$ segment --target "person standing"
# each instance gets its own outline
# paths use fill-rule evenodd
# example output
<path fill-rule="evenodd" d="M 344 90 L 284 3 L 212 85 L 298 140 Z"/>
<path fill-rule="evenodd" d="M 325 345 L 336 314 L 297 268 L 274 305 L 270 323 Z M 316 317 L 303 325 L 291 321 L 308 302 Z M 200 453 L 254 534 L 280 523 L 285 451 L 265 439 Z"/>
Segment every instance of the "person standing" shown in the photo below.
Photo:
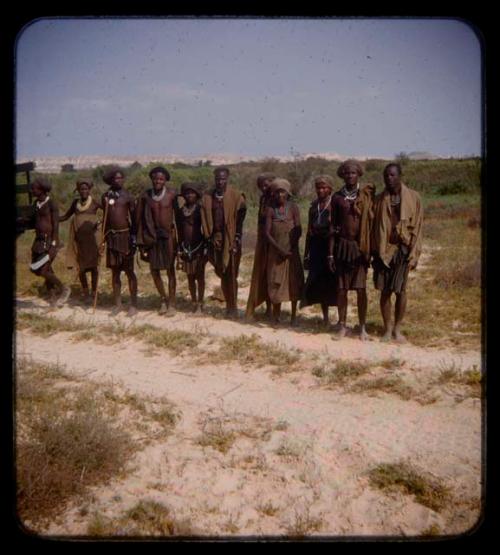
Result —
<path fill-rule="evenodd" d="M 246 319 L 253 319 L 255 316 L 255 309 L 264 302 L 266 303 L 266 317 L 271 318 L 271 304 L 268 294 L 267 286 L 266 263 L 268 249 L 268 245 L 265 233 L 265 225 L 267 209 L 272 206 L 273 198 L 271 184 L 275 177 L 274 173 L 267 172 L 258 176 L 257 181 L 257 186 L 261 192 L 259 203 L 259 207 L 257 225 L 257 235 L 249 294 L 246 310 Z"/>
<path fill-rule="evenodd" d="M 102 207 L 90 194 L 93 187 L 93 181 L 87 178 L 80 178 L 75 185 L 80 197 L 74 200 L 65 214 L 59 218 L 59 222 L 63 222 L 72 217 L 69 229 L 69 236 L 66 251 L 66 264 L 69 269 L 77 268 L 79 278 L 82 288 L 83 301 L 89 303 L 94 297 L 97 290 L 98 281 L 99 251 L 100 236 L 98 212 Z M 91 292 L 86 275 L 90 272 L 91 278 Z"/>
<path fill-rule="evenodd" d="M 201 203 L 201 212 L 203 233 L 208 243 L 208 258 L 221 282 L 221 287 L 226 303 L 226 317 L 237 317 L 237 299 L 238 287 L 237 280 L 241 255 L 242 228 L 246 213 L 246 204 L 244 194 L 228 185 L 230 170 L 224 166 L 214 169 L 214 188 L 203 195 Z"/>
<path fill-rule="evenodd" d="M 298 245 L 301 234 L 300 212 L 297 204 L 290 200 L 291 194 L 291 185 L 286 179 L 278 178 L 273 181 L 271 185 L 274 197 L 274 205 L 268 208 L 266 214 L 265 232 L 269 244 L 266 268 L 268 288 L 268 295 L 273 307 L 273 317 L 275 324 L 279 323 L 281 310 L 281 303 L 291 301 L 291 326 L 295 325 L 297 304 L 301 297 L 304 283 L 304 275 Z"/>
<path fill-rule="evenodd" d="M 207 249 L 202 229 L 201 210 L 200 200 L 201 196 L 201 184 L 186 182 L 181 185 L 181 192 L 175 205 L 175 217 L 178 235 L 178 258 L 180 262 L 180 268 L 187 273 L 188 284 L 193 306 L 193 311 L 198 314 L 203 313 L 205 284 L 205 268 L 207 260 Z"/>
<path fill-rule="evenodd" d="M 152 183 L 152 187 L 139 196 L 137 207 L 137 246 L 139 247 L 142 259 L 149 262 L 151 275 L 160 297 L 160 303 L 159 314 L 165 314 L 169 316 L 175 314 L 176 292 L 175 258 L 176 256 L 177 242 L 174 218 L 174 203 L 177 195 L 175 190 L 168 187 L 170 180 L 170 173 L 163 167 L 159 166 L 152 169 L 149 174 Z M 168 297 L 167 297 L 160 270 L 166 270 L 168 281 Z"/>
<path fill-rule="evenodd" d="M 127 315 L 131 317 L 137 314 L 137 280 L 134 270 L 134 257 L 136 246 L 135 213 L 135 199 L 123 186 L 125 178 L 124 173 L 119 167 L 113 167 L 103 175 L 103 181 L 111 188 L 102 195 L 101 204 L 104 210 L 104 235 L 106 247 L 106 266 L 111 269 L 114 304 L 111 314 L 116 315 L 122 310 L 121 287 L 121 273 L 123 272 L 127 275 L 130 295 L 130 306 Z"/>
<path fill-rule="evenodd" d="M 357 294 L 357 302 L 360 340 L 365 340 L 369 338 L 366 329 L 367 302 L 366 285 L 367 271 L 370 260 L 370 232 L 373 215 L 373 199 L 375 188 L 372 184 L 367 184 L 362 187 L 359 181 L 364 172 L 361 166 L 356 160 L 347 160 L 339 166 L 336 174 L 344 180 L 344 186 L 340 191 L 335 193 L 332 199 L 332 212 L 334 231 L 330 239 L 328 260 L 330 269 L 336 273 L 336 284 L 339 320 L 335 327 L 339 337 L 344 337 L 347 332 L 346 322 L 348 303 L 348 291 L 355 290 Z"/>
<path fill-rule="evenodd" d="M 328 250 L 330 238 L 333 232 L 332 201 L 333 179 L 328 175 L 321 175 L 314 178 L 314 183 L 317 197 L 311 204 L 308 215 L 308 223 L 304 254 L 304 267 L 308 272 L 300 307 L 304 307 L 318 303 L 321 305 L 324 326 L 329 326 L 329 306 L 337 306 L 335 275 L 330 269 L 328 262 Z"/>
<path fill-rule="evenodd" d="M 372 234 L 372 245 L 375 288 L 380 291 L 380 307 L 384 324 L 384 333 L 381 341 L 390 341 L 393 337 L 397 342 L 404 343 L 406 339 L 401 332 L 401 325 L 405 314 L 407 303 L 406 286 L 409 272 L 417 267 L 422 248 L 423 210 L 421 199 L 419 194 L 405 185 L 401 180 L 402 174 L 401 166 L 396 163 L 390 163 L 384 169 L 383 173 L 385 188 L 376 198 Z M 394 325 L 391 324 L 391 295 L 395 293 L 395 318 Z"/>
<path fill-rule="evenodd" d="M 70 288 L 63 285 L 61 281 L 53 271 L 52 264 L 57 254 L 59 245 L 59 223 L 58 208 L 55 202 L 50 198 L 51 184 L 44 178 L 39 178 L 34 180 L 31 186 L 32 193 L 36 200 L 35 205 L 34 222 L 35 238 L 31 248 L 32 255 L 30 269 L 34 274 L 43 278 L 49 295 L 49 303 L 52 308 L 64 306 L 70 295 Z"/>

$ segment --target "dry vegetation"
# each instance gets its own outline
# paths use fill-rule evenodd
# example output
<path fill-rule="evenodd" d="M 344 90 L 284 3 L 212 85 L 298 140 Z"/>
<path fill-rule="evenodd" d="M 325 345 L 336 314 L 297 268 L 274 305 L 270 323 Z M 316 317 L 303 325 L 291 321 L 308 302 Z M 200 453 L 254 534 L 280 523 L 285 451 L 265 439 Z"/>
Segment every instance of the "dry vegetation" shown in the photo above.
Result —
<path fill-rule="evenodd" d="M 102 389 L 95 384 L 85 383 L 67 374 L 58 366 L 43 365 L 21 358 L 17 362 L 16 410 L 18 513 L 22 522 L 35 524 L 54 516 L 73 498 L 84 495 L 91 486 L 102 483 L 124 472 L 128 461 L 142 445 L 137 439 L 139 422 L 125 429 L 121 415 L 123 409 L 137 413 L 150 434 L 155 433 L 154 424 L 160 422 L 162 433 L 168 433 L 180 417 L 170 402 L 155 400 L 156 409 L 148 409 L 147 404 L 126 392 L 118 392 L 116 385 Z"/>
<path fill-rule="evenodd" d="M 420 471 L 409 464 L 405 462 L 381 464 L 374 468 L 369 473 L 369 479 L 371 485 L 380 489 L 388 491 L 399 490 L 406 494 L 414 496 L 417 502 L 435 511 L 441 511 L 450 500 L 450 491 L 439 480 L 428 473 Z"/>

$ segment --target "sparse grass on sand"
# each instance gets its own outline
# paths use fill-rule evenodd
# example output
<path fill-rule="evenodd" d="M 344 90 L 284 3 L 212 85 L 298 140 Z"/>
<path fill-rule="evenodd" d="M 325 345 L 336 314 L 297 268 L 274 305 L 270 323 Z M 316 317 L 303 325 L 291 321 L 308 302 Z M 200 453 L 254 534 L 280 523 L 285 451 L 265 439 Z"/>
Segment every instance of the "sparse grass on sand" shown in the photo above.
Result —
<path fill-rule="evenodd" d="M 308 507 L 304 509 L 295 509 L 293 520 L 288 525 L 286 528 L 287 534 L 292 537 L 300 538 L 310 534 L 312 532 L 319 531 L 324 524 L 321 518 L 312 516 Z"/>
<path fill-rule="evenodd" d="M 16 456 L 18 513 L 21 521 L 35 525 L 55 516 L 64 509 L 65 504 L 78 496 L 84 496 L 89 487 L 104 483 L 111 478 L 126 472 L 126 462 L 143 444 L 137 441 L 139 433 L 151 437 L 159 428 L 162 435 L 169 434 L 180 416 L 168 399 L 142 400 L 137 395 L 119 391 L 115 385 L 103 388 L 70 375 L 58 366 L 40 364 L 24 359 L 18 359 L 16 378 Z M 122 424 L 125 409 L 128 425 L 126 431 Z"/>
<path fill-rule="evenodd" d="M 34 333 L 46 337 L 57 333 L 66 332 L 74 333 L 73 340 L 78 341 L 104 341 L 110 338 L 118 338 L 122 339 L 125 337 L 137 339 L 155 347 L 167 350 L 175 355 L 179 355 L 185 351 L 195 349 L 205 334 L 184 331 L 160 329 L 148 324 L 141 325 L 105 324 L 89 329 L 88 324 L 76 322 L 70 318 L 62 320 L 52 316 L 23 312 L 17 316 L 17 329 L 28 329 Z"/>
<path fill-rule="evenodd" d="M 350 380 L 354 380 L 369 371 L 374 365 L 363 361 L 352 361 L 339 359 L 335 362 L 333 367 L 326 365 L 315 366 L 312 371 L 313 375 L 321 379 L 322 383 L 329 385 L 338 385 L 343 384 Z"/>
<path fill-rule="evenodd" d="M 18 513 L 22 521 L 36 522 L 53 515 L 71 498 L 84 492 L 87 487 L 103 482 L 122 471 L 127 460 L 136 448 L 129 433 L 120 426 L 115 418 L 111 417 L 97 397 L 95 390 L 87 387 L 79 388 L 70 387 L 71 381 L 66 380 L 61 386 L 61 369 L 44 366 L 18 359 L 17 378 L 16 420 L 17 444 L 16 456 Z"/>
<path fill-rule="evenodd" d="M 216 416 L 208 414 L 201 414 L 199 420 L 202 433 L 196 439 L 196 443 L 204 447 L 210 447 L 225 454 L 229 451 L 237 439 L 241 437 L 257 441 L 268 441 L 273 431 L 278 430 L 282 430 L 282 421 L 275 422 L 267 418 L 236 413 L 228 414 L 224 414 Z"/>
<path fill-rule="evenodd" d="M 357 382 L 350 387 L 350 391 L 358 393 L 369 393 L 381 391 L 399 396 L 402 400 L 411 400 L 415 393 L 412 387 L 406 384 L 400 376 L 383 376 L 378 378 L 367 380 L 362 380 Z"/>
<path fill-rule="evenodd" d="M 371 470 L 368 474 L 371 486 L 384 490 L 399 490 L 409 495 L 414 495 L 417 502 L 435 511 L 441 511 L 450 500 L 450 490 L 440 482 L 441 481 L 427 473 L 421 472 L 406 462 L 392 463 L 388 463 L 380 464 Z"/>
<path fill-rule="evenodd" d="M 243 365 L 253 365 L 257 367 L 267 366 L 290 367 L 300 360 L 300 355 L 298 351 L 294 349 L 285 349 L 279 346 L 263 342 L 258 335 L 254 334 L 250 335 L 243 335 L 233 338 L 223 338 L 220 343 L 220 348 L 218 352 L 210 361 L 222 363 L 236 361 Z"/>
<path fill-rule="evenodd" d="M 472 397 L 480 398 L 481 394 L 481 386 L 483 379 L 481 370 L 475 365 L 466 370 L 464 370 L 458 366 L 455 362 L 447 363 L 442 362 L 439 367 L 440 374 L 436 381 L 437 384 L 450 384 L 467 386 Z"/>
<path fill-rule="evenodd" d="M 119 517 L 110 518 L 98 512 L 93 514 L 92 518 L 88 525 L 87 532 L 89 536 L 95 537 L 126 536 L 130 537 L 153 536 L 165 537 L 170 536 L 192 536 L 195 530 L 187 519 L 177 520 L 169 508 L 162 504 L 148 499 L 143 499 Z"/>

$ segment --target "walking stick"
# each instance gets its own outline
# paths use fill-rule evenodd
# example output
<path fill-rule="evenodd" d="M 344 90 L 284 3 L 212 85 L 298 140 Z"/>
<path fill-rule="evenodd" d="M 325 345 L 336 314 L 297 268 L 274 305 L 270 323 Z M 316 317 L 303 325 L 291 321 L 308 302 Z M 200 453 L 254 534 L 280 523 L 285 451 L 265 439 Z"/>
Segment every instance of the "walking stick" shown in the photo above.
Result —
<path fill-rule="evenodd" d="M 104 215 L 101 230 L 101 239 L 100 250 L 105 244 L 105 236 L 104 232 L 107 216 L 109 204 L 107 197 L 104 211 Z M 94 297 L 93 310 L 93 314 L 95 314 L 98 292 L 98 286 L 100 282 L 99 277 L 99 270 L 98 273 L 98 278 Z M 99 267 L 101 264 L 102 255 L 99 261 Z"/>

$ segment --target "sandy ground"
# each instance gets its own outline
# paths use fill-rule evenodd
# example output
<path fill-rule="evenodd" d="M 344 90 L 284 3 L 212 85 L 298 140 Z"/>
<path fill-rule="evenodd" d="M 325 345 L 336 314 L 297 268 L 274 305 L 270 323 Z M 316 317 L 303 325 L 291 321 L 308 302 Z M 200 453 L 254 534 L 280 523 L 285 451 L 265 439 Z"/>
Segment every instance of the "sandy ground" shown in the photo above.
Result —
<path fill-rule="evenodd" d="M 89 510 L 83 515 L 78 504 L 69 505 L 43 532 L 52 535 L 85 535 L 91 513 L 98 512 L 108 517 L 118 516 L 142 499 L 155 500 L 169 507 L 177 519 L 190 521 L 200 536 L 286 536 L 300 529 L 313 536 L 419 535 L 432 528 L 442 534 L 459 534 L 475 525 L 481 510 L 481 401 L 456 386 L 434 384 L 444 364 L 454 364 L 456 368 L 482 367 L 479 351 L 425 350 L 411 345 L 384 344 L 378 341 L 361 342 L 356 337 L 333 341 L 331 333 L 312 333 L 180 312 L 169 318 L 143 310 L 131 321 L 123 313 L 113 319 L 105 309 L 87 310 L 77 305 L 69 305 L 49 314 L 59 319 L 83 322 L 92 330 L 111 323 L 124 326 L 148 324 L 162 329 L 190 331 L 213 339 L 256 334 L 265 343 L 299 350 L 302 363 L 289 372 L 276 373 L 272 367 L 241 366 L 238 362 L 212 365 L 209 354 L 201 365 L 185 354 L 177 356 L 127 337 L 122 341 L 80 342 L 69 332 L 57 333 L 48 340 L 25 329 L 16 334 L 16 356 L 38 361 L 62 364 L 66 372 L 104 386 L 111 382 L 135 394 L 170 399 L 183 416 L 168 438 L 152 442 L 129 462 L 130 473 L 92 491 Z M 319 352 L 322 362 L 343 359 L 376 362 L 391 359 L 400 360 L 399 376 L 415 391 L 415 398 L 406 399 L 385 391 L 352 392 L 347 384 L 327 388 L 311 371 L 310 359 Z M 395 463 L 405 461 L 441 480 L 451 491 L 451 501 L 440 513 L 427 508 L 402 491 L 385 493 L 369 485 L 368 471 L 381 463 Z M 225 453 L 196 443 L 206 426 L 214 423 L 220 427 L 239 431 L 234 445 Z M 45 313 L 46 302 L 30 296 L 18 300 L 18 312 Z M 374 368 L 368 376 L 374 378 L 396 371 Z"/>

